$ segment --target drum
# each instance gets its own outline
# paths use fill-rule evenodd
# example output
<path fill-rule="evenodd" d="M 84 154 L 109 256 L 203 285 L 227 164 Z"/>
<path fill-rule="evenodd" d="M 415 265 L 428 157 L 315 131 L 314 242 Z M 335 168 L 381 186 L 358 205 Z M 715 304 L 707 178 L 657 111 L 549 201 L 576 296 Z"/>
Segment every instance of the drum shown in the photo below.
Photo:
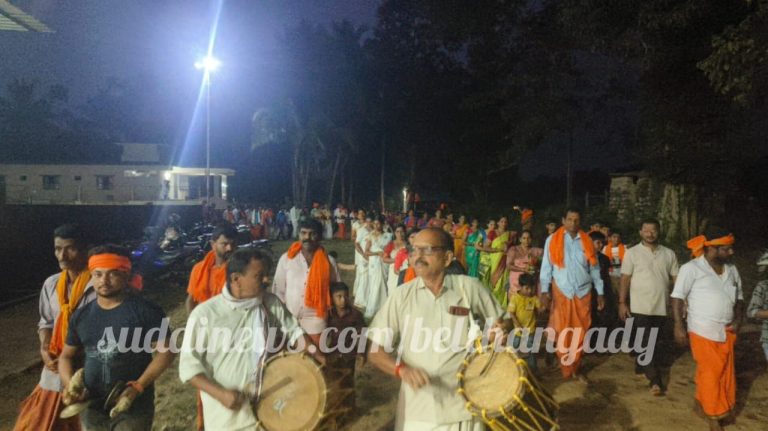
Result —
<path fill-rule="evenodd" d="M 295 354 L 284 352 L 267 360 L 264 366 L 261 388 L 254 410 L 259 426 L 268 431 L 289 431 L 330 430 L 337 429 L 336 419 L 348 409 L 342 407 L 343 399 L 353 391 L 340 389 L 340 381 L 328 382 L 324 375 L 322 366 L 305 353 Z"/>
<path fill-rule="evenodd" d="M 459 387 L 458 392 L 466 401 L 466 407 L 472 415 L 483 420 L 492 431 L 509 431 L 514 430 L 537 431 L 554 431 L 560 429 L 556 419 L 559 406 L 534 377 L 528 368 L 525 360 L 521 358 L 510 348 L 493 353 L 493 346 L 481 346 L 477 345 L 463 362 L 458 374 Z"/>

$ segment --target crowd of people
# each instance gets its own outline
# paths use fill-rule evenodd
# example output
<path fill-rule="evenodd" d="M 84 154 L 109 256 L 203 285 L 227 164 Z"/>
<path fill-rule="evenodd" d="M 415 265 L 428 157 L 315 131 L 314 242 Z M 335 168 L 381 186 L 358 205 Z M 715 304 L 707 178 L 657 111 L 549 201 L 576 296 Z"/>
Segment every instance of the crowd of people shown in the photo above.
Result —
<path fill-rule="evenodd" d="M 734 343 L 745 316 L 765 320 L 762 342 L 768 359 L 768 288 L 764 282 L 756 288 L 748 311 L 744 305 L 741 277 L 731 261 L 735 240 L 731 233 L 714 227 L 686 242 L 694 258 L 680 267 L 674 252 L 660 243 L 661 223 L 649 218 L 638 225 L 639 244 L 624 245 L 621 233 L 597 222 L 582 230 L 582 211 L 569 207 L 559 219 L 546 220 L 537 227 L 531 208 L 515 207 L 520 228 L 512 228 L 507 216 L 482 221 L 438 208 L 433 214 L 348 212 L 341 204 L 333 212 L 317 204 L 310 211 L 228 207 L 211 236 L 211 251 L 190 273 L 186 306 L 189 315 L 179 361 L 179 378 L 199 391 L 197 429 L 252 429 L 258 422 L 251 403 L 256 402 L 272 329 L 289 345 L 295 345 L 344 378 L 342 386 L 353 391 L 355 366 L 366 361 L 403 382 L 396 414 L 396 430 L 484 430 L 483 422 L 466 411 L 454 377 L 467 351 L 415 349 L 412 342 L 421 327 L 458 329 L 460 344 L 470 343 L 485 329 L 513 335 L 514 348 L 526 343 L 528 368 L 535 373 L 541 360 L 553 361 L 551 354 L 537 354 L 528 334 L 543 326 L 553 330 L 562 378 L 585 381 L 581 366 L 586 334 L 591 327 L 614 328 L 631 318 L 633 332 L 652 348 L 651 361 L 636 360 L 635 373 L 646 377 L 651 396 L 663 396 L 666 390 L 659 359 L 671 348 L 653 334 L 671 327 L 677 344 L 690 346 L 696 364 L 696 408 L 713 430 L 722 429 L 722 420 L 732 414 L 735 403 Z M 62 270 L 45 281 L 40 298 L 39 341 L 44 367 L 39 384 L 23 404 L 15 429 L 149 429 L 154 412 L 153 382 L 174 361 L 165 314 L 131 286 L 131 263 L 125 250 L 107 244 L 86 252 L 86 233 L 75 225 L 65 225 L 54 231 L 54 251 Z M 256 225 L 266 237 L 297 239 L 279 259 L 272 277 L 270 257 L 255 249 L 237 249 L 237 223 Z M 138 340 L 104 341 L 106 328 L 128 328 L 134 338 L 148 332 L 153 353 L 121 348 Z M 367 323 L 367 348 L 338 353 L 339 333 L 348 327 L 360 335 Z M 334 238 L 355 244 L 354 264 L 341 263 L 320 241 Z M 248 349 L 221 349 L 222 338 L 215 334 L 223 328 L 247 335 Z M 91 400 L 76 419 L 59 419 L 61 407 Z M 125 383 L 111 406 L 105 408 L 105 399 L 118 381 Z M 354 286 L 342 283 L 339 270 L 355 271 Z M 393 340 L 399 340 L 401 349 L 385 349 Z M 354 410 L 354 396 L 346 404 Z"/>

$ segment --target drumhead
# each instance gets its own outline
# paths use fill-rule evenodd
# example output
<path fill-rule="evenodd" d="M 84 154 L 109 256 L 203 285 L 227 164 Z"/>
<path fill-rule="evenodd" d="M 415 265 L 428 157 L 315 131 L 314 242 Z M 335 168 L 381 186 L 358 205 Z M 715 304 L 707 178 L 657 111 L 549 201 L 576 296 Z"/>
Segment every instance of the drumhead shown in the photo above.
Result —
<path fill-rule="evenodd" d="M 301 354 L 288 354 L 271 358 L 265 365 L 263 376 L 262 392 L 256 410 L 256 416 L 262 426 L 269 431 L 295 431 L 315 429 L 321 420 L 326 404 L 326 385 L 320 367 L 310 358 Z"/>
<path fill-rule="evenodd" d="M 522 396 L 523 386 L 519 380 L 525 372 L 524 368 L 516 362 L 517 357 L 513 352 L 507 351 L 498 352 L 493 362 L 482 377 L 480 373 L 491 358 L 490 349 L 469 357 L 467 366 L 463 371 L 463 393 L 466 400 L 474 404 L 477 409 L 486 409 L 489 416 L 495 416 L 500 407 L 506 407 L 514 403 L 514 395 Z"/>

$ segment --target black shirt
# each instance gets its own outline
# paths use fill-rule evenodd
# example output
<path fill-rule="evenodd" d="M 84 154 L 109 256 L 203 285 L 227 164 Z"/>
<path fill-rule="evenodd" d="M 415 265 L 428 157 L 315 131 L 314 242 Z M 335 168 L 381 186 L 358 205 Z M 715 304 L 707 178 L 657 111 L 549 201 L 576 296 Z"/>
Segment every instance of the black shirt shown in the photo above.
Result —
<path fill-rule="evenodd" d="M 159 306 L 135 294 L 128 294 L 124 301 L 116 307 L 108 310 L 100 307 L 95 300 L 77 310 L 71 318 L 66 343 L 71 346 L 83 347 L 85 352 L 84 377 L 86 387 L 93 397 L 98 398 L 106 396 L 117 381 L 127 382 L 137 380 L 143 373 L 152 359 L 151 343 L 169 336 L 169 333 L 161 334 L 162 329 L 168 331 L 167 322 L 165 328 L 161 328 L 165 314 Z"/>

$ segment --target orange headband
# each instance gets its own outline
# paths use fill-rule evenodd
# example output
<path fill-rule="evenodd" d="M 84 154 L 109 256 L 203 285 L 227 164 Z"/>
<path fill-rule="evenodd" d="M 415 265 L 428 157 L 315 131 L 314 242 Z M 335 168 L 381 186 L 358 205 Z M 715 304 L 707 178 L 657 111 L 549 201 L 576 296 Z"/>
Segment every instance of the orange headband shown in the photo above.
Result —
<path fill-rule="evenodd" d="M 115 254 L 107 253 L 93 255 L 89 258 L 88 267 L 91 272 L 98 268 L 105 269 L 122 271 L 123 272 L 131 272 L 131 261 L 126 257 Z"/>
<path fill-rule="evenodd" d="M 691 239 L 687 242 L 687 246 L 692 252 L 692 257 L 698 257 L 702 255 L 704 251 L 704 246 L 718 246 L 731 245 L 735 243 L 735 238 L 732 233 L 728 235 L 720 238 L 719 238 L 708 241 L 704 235 L 700 235 Z"/>

